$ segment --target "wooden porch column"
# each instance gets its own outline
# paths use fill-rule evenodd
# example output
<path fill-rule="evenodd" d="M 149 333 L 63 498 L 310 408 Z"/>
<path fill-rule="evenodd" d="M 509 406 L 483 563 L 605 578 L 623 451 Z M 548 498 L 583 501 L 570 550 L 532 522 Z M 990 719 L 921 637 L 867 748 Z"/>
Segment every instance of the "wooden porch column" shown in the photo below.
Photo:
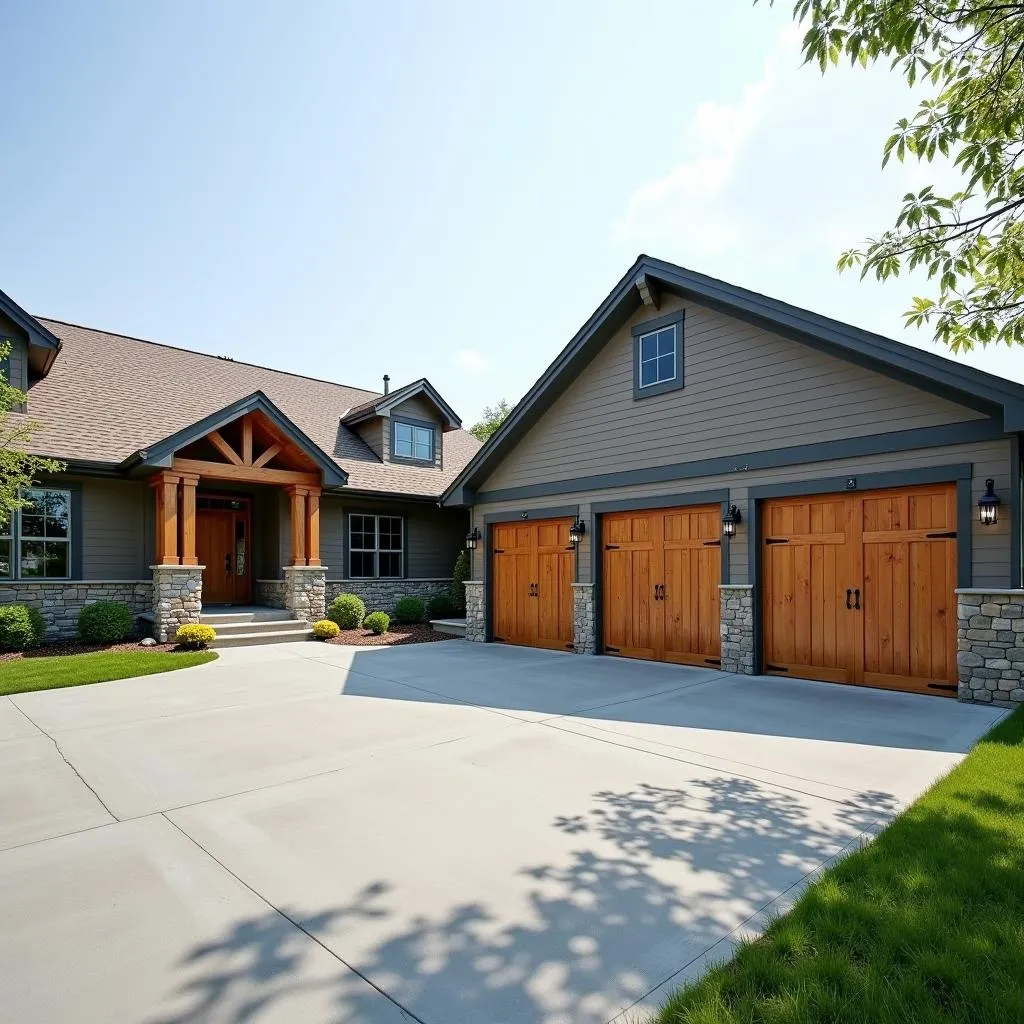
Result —
<path fill-rule="evenodd" d="M 181 565 L 192 566 L 199 565 L 196 550 L 196 488 L 200 478 L 198 475 L 183 474 L 181 478 Z"/>
<path fill-rule="evenodd" d="M 291 485 L 286 488 L 291 500 L 290 508 L 291 520 L 291 555 L 289 565 L 306 565 L 306 504 L 307 488 L 295 485 Z"/>
<path fill-rule="evenodd" d="M 305 547 L 308 566 L 320 566 L 320 490 L 316 488 L 309 488 L 306 499 L 306 543 Z"/>
<path fill-rule="evenodd" d="M 180 565 L 178 551 L 178 485 L 181 479 L 180 474 L 162 470 L 151 479 L 150 484 L 154 487 L 156 499 L 156 563 L 162 565 Z"/>

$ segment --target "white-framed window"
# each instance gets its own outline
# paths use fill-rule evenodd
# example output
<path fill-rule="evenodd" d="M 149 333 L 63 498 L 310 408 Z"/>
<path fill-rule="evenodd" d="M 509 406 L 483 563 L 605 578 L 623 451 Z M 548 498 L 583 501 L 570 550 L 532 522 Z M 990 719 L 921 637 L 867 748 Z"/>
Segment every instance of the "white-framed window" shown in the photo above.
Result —
<path fill-rule="evenodd" d="M 412 459 L 427 462 L 433 462 L 434 456 L 434 429 L 429 426 L 424 426 L 397 420 L 392 423 L 393 453 L 396 457 Z"/>
<path fill-rule="evenodd" d="M 26 503 L 18 510 L 18 574 L 21 579 L 43 578 L 66 579 L 71 576 L 71 491 L 57 488 L 30 488 L 22 493 Z"/>
<path fill-rule="evenodd" d="M 639 362 L 638 387 L 642 389 L 674 381 L 677 376 L 677 335 L 675 324 L 640 336 L 638 342 L 638 358 Z"/>
<path fill-rule="evenodd" d="M 398 516 L 352 513 L 349 517 L 349 578 L 357 579 L 378 578 L 403 578 L 403 518 Z"/>

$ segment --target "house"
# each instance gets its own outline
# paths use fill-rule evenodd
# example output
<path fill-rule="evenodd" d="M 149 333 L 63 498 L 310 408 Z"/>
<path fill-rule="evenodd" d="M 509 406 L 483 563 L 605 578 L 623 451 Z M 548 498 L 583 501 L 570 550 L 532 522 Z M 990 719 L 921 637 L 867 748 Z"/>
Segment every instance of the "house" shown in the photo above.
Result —
<path fill-rule="evenodd" d="M 126 601 L 138 615 L 152 615 L 155 635 L 162 640 L 212 606 L 261 604 L 288 610 L 285 618 L 314 620 L 339 591 L 358 593 L 371 608 L 389 609 L 402 594 L 424 596 L 447 588 L 468 527 L 465 510 L 440 508 L 439 498 L 480 446 L 440 394 L 425 378 L 378 393 L 29 315 L 0 292 L 0 336 L 12 345 L 4 373 L 29 396 L 23 414 L 41 425 L 32 438 L 33 451 L 65 462 L 66 473 L 40 481 L 12 523 L 0 525 L 0 603 L 26 602 L 42 610 L 51 633 L 73 634 L 81 605 L 100 598 Z"/>
<path fill-rule="evenodd" d="M 1024 388 L 1006 380 L 647 256 L 639 258 L 493 436 L 455 478 L 443 497 L 446 508 L 471 510 L 474 577 L 467 587 L 467 638 L 897 689 L 983 701 L 1024 701 L 1024 593 L 1021 589 L 1021 432 L 1024 428 Z"/>

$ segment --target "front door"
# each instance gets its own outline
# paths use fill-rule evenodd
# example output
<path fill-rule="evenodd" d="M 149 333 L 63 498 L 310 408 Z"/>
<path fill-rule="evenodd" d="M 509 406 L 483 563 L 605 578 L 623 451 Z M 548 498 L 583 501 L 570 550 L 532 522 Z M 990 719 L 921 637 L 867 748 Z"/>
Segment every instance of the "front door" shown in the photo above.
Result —
<path fill-rule="evenodd" d="M 243 498 L 229 498 L 201 495 L 197 497 L 196 532 L 196 545 L 199 562 L 203 567 L 203 605 L 247 603 L 250 599 L 250 513 L 248 500 Z"/>

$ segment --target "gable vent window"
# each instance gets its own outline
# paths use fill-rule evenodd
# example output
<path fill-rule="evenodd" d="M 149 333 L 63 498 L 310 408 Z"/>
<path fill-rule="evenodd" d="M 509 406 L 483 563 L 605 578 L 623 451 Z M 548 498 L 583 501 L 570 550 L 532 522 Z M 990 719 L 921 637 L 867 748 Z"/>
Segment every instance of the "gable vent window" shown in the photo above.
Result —
<path fill-rule="evenodd" d="M 678 312 L 632 328 L 634 347 L 634 398 L 638 399 L 683 388 L 683 312 Z"/>
<path fill-rule="evenodd" d="M 401 421 L 394 421 L 392 425 L 393 449 L 393 455 L 398 458 L 427 462 L 434 462 L 434 431 L 433 427 Z"/>

